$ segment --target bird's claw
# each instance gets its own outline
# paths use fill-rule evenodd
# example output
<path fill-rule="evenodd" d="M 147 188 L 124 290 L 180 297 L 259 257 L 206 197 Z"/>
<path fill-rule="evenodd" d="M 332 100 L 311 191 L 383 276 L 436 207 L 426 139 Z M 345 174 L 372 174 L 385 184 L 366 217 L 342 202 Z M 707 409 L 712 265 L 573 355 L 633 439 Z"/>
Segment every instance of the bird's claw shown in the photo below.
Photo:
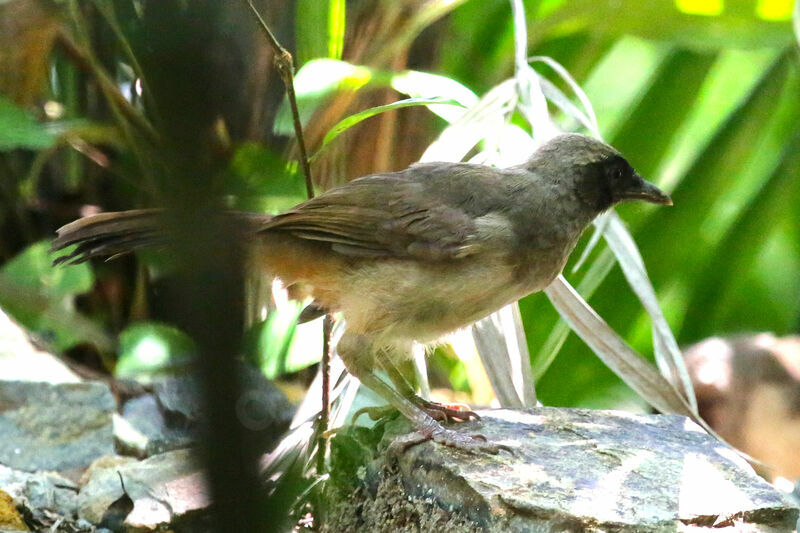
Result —
<path fill-rule="evenodd" d="M 476 453 L 480 452 L 492 454 L 497 454 L 501 451 L 505 451 L 513 455 L 513 451 L 509 446 L 489 441 L 485 436 L 478 434 L 469 435 L 441 427 L 431 429 L 422 429 L 395 439 L 389 447 L 396 451 L 404 452 L 413 446 L 431 440 L 439 444 L 466 451 Z"/>
<path fill-rule="evenodd" d="M 480 420 L 481 418 L 478 414 L 470 409 L 467 405 L 459 403 L 438 403 L 420 399 L 419 404 L 420 408 L 433 418 L 438 421 L 447 423 L 451 421 L 464 422 L 472 420 Z"/>

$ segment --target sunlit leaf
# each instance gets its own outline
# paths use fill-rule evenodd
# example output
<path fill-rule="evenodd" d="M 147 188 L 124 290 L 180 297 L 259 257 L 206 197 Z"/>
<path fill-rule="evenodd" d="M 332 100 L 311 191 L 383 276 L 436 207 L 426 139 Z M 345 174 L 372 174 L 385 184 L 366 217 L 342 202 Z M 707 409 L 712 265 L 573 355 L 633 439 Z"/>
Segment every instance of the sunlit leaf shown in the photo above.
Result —
<path fill-rule="evenodd" d="M 346 62 L 333 59 L 315 59 L 308 62 L 299 69 L 294 79 L 294 84 L 301 121 L 305 124 L 321 104 L 334 95 L 336 91 L 349 90 L 358 90 L 373 79 L 374 74 L 371 69 Z M 293 135 L 294 131 L 288 102 L 284 100 L 278 112 L 273 128 L 275 132 L 284 135 Z"/>
<path fill-rule="evenodd" d="M 141 322 L 130 325 L 119 336 L 119 358 L 114 370 L 115 377 L 147 381 L 153 377 L 167 373 L 172 373 L 186 368 L 191 362 L 194 352 L 194 344 L 188 335 L 176 328 L 168 325 L 154 322 Z"/>
<path fill-rule="evenodd" d="M 795 3 L 793 22 L 794 20 L 794 27 L 795 35 L 799 45 L 800 43 L 800 0 L 796 0 L 796 5 Z"/>
<path fill-rule="evenodd" d="M 656 73 L 650 81 L 645 93 L 611 138 L 612 144 L 626 156 L 641 175 L 649 177 L 654 175 L 677 131 L 691 112 L 695 101 L 704 81 L 715 60 L 715 55 L 711 53 L 701 53 L 683 50 L 675 50 L 665 56 Z"/>
<path fill-rule="evenodd" d="M 574 0 L 564 3 L 547 17 L 537 22 L 531 31 L 560 33 L 567 28 L 573 32 L 582 30 L 609 35 L 634 35 L 653 40 L 666 41 L 697 49 L 718 49 L 722 47 L 735 47 L 750 48 L 786 46 L 791 38 L 791 24 L 788 17 L 763 17 L 766 5 L 759 12 L 754 0 L 688 0 L 641 2 L 637 0 L 622 0 L 615 2 L 597 2 L 593 0 Z M 785 0 L 769 0 L 769 14 L 785 14 Z"/>
<path fill-rule="evenodd" d="M 91 289 L 94 282 L 93 273 L 87 264 L 82 264 L 69 268 L 60 268 L 52 266 L 53 257 L 50 253 L 50 240 L 35 243 L 6 263 L 0 271 L 7 279 L 20 285 L 35 288 L 41 288 L 56 297 L 69 297 L 86 292 Z"/>
<path fill-rule="evenodd" d="M 36 150 L 52 146 L 56 140 L 56 135 L 44 125 L 37 122 L 26 112 L 0 94 L 0 151 L 24 148 Z"/>
<path fill-rule="evenodd" d="M 270 311 L 266 319 L 253 325 L 248 335 L 250 355 L 269 379 L 288 373 L 296 372 L 320 361 L 322 352 L 322 328 L 321 319 L 298 325 L 297 320 L 304 306 L 302 302 L 290 301 Z"/>
<path fill-rule="evenodd" d="M 329 0 L 328 31 L 328 57 L 335 59 L 341 59 L 344 46 L 346 23 L 346 0 Z"/>
<path fill-rule="evenodd" d="M 32 245 L 6 263 L 0 271 L 0 305 L 30 330 L 35 331 L 44 339 L 50 342 L 58 349 L 66 349 L 82 342 L 91 342 L 104 349 L 111 348 L 108 336 L 96 325 L 74 310 L 74 297 L 90 290 L 94 282 L 94 276 L 87 263 L 67 268 L 51 266 L 53 257 L 49 254 L 50 241 L 41 241 Z"/>
<path fill-rule="evenodd" d="M 413 98 L 446 98 L 458 102 L 463 108 L 451 105 L 430 105 L 429 110 L 451 123 L 459 118 L 465 113 L 466 109 L 476 104 L 478 100 L 476 94 L 460 83 L 448 77 L 439 75 L 415 71 L 405 71 L 391 76 L 391 87 Z"/>
<path fill-rule="evenodd" d="M 297 61 L 300 66 L 316 58 L 326 58 L 340 59 L 343 47 L 345 30 L 345 0 L 298 0 L 296 10 L 296 23 Z"/>

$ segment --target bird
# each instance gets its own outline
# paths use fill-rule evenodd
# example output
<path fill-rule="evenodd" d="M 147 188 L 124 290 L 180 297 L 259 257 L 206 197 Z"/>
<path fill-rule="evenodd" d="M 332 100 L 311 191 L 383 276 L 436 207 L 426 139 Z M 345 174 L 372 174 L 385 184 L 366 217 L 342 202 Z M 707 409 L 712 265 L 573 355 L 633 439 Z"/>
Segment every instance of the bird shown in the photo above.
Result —
<path fill-rule="evenodd" d="M 672 206 L 672 198 L 642 178 L 620 152 L 600 139 L 577 133 L 556 135 L 541 145 L 523 164 L 504 168 L 468 163 L 436 162 L 416 163 L 403 170 L 365 176 L 329 190 L 278 215 L 236 214 L 247 253 L 247 268 L 271 279 L 278 278 L 293 296 L 313 298 L 305 316 L 339 312 L 347 326 L 336 348 L 348 371 L 409 419 L 416 429 L 412 443 L 427 440 L 466 450 L 496 453 L 508 447 L 448 428 L 440 422 L 448 419 L 467 420 L 478 416 L 421 399 L 396 368 L 411 356 L 414 343 L 430 344 L 529 294 L 545 289 L 561 272 L 582 233 L 596 217 L 618 203 L 635 200 Z M 147 246 L 169 246 L 158 208 L 97 214 L 59 228 L 52 250 L 78 245 L 55 263 L 76 263 L 100 256 L 114 256 Z M 391 384 L 380 377 L 377 371 L 384 370 Z"/>

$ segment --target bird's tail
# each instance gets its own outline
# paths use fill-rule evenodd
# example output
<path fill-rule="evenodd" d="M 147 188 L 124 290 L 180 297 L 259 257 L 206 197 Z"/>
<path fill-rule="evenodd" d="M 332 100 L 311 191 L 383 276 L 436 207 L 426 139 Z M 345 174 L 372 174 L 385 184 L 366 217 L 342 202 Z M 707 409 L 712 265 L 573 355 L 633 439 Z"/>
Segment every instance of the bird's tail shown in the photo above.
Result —
<path fill-rule="evenodd" d="M 59 256 L 54 260 L 54 264 L 75 264 L 84 262 L 95 257 L 116 257 L 144 247 L 164 245 L 167 240 L 160 223 L 161 209 L 142 209 L 119 212 L 108 212 L 82 218 L 66 225 L 57 230 L 57 237 L 51 245 L 51 253 L 73 245 L 77 245 L 70 253 Z"/>
<path fill-rule="evenodd" d="M 53 264 L 77 264 L 96 257 L 105 257 L 112 258 L 146 247 L 162 247 L 169 244 L 168 232 L 164 230 L 163 209 L 141 209 L 118 212 L 103 213 L 79 219 L 58 229 L 56 238 L 51 245 L 51 252 L 59 251 L 72 245 L 77 245 L 71 251 L 56 258 Z M 259 226 L 271 217 L 267 215 L 260 215 L 241 213 L 235 213 L 237 221 L 241 220 L 241 228 L 245 233 L 254 234 Z"/>

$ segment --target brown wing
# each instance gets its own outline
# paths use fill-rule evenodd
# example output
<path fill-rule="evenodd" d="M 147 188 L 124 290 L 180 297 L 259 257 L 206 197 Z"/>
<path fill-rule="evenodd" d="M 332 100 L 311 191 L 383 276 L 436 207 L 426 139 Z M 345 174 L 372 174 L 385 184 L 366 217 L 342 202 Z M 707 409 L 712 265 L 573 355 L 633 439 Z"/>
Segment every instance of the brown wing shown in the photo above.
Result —
<path fill-rule="evenodd" d="M 299 238 L 330 243 L 333 251 L 344 255 L 362 257 L 412 257 L 425 260 L 437 261 L 464 257 L 474 251 L 476 226 L 474 218 L 458 205 L 446 205 L 441 194 L 436 194 L 430 188 L 430 182 L 409 173 L 413 168 L 400 173 L 370 176 L 356 180 L 342 187 L 333 189 L 274 218 L 264 225 L 261 230 L 287 232 Z"/>

